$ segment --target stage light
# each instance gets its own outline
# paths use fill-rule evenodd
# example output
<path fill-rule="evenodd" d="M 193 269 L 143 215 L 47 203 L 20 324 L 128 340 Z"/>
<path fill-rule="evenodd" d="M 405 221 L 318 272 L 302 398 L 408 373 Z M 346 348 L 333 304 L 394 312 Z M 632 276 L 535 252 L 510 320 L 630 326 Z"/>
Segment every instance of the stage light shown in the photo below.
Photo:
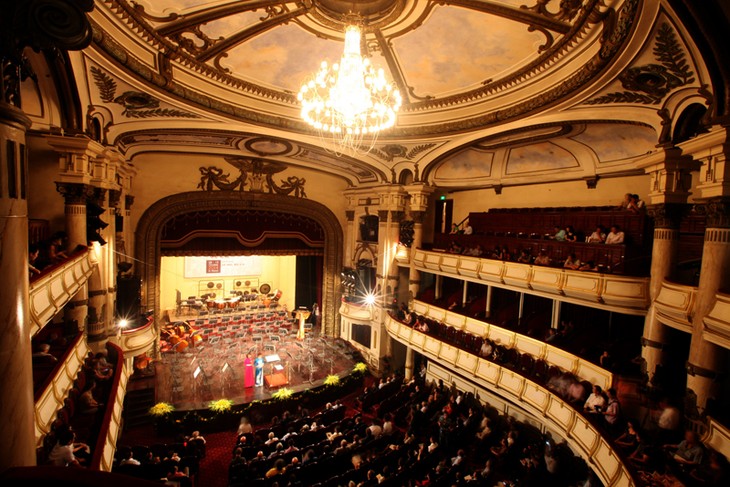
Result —
<path fill-rule="evenodd" d="M 129 324 L 128 320 L 124 319 L 120 319 L 118 323 L 119 328 L 126 328 Z"/>
<path fill-rule="evenodd" d="M 375 304 L 376 300 L 375 294 L 369 293 L 366 295 L 365 294 L 364 300 L 365 304 L 370 306 L 374 304 Z"/>

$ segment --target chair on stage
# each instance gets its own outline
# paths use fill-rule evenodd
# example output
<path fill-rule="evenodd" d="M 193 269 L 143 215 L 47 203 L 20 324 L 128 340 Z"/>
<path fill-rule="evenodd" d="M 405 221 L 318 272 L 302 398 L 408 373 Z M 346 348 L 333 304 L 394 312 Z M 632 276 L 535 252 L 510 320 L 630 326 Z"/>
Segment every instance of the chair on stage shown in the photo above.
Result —
<path fill-rule="evenodd" d="M 209 337 L 208 341 L 210 345 L 214 345 L 219 343 L 221 339 L 221 336 L 217 334 L 213 334 Z"/>
<path fill-rule="evenodd" d="M 252 336 L 252 341 L 257 344 L 261 344 L 263 341 L 263 335 L 260 335 L 256 334 Z"/>
<path fill-rule="evenodd" d="M 276 346 L 274 342 L 269 342 L 265 343 L 263 348 L 264 352 L 269 352 L 276 353 Z"/>

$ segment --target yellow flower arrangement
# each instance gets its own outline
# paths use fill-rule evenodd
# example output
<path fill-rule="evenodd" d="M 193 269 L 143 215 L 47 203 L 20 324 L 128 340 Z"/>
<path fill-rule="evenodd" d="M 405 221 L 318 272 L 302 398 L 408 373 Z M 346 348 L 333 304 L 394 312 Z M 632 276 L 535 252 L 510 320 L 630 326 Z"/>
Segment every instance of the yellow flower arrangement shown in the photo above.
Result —
<path fill-rule="evenodd" d="M 272 394 L 272 398 L 278 400 L 285 400 L 290 398 L 293 394 L 293 390 L 288 388 L 281 388 Z"/>
<path fill-rule="evenodd" d="M 165 402 L 159 402 L 149 409 L 148 413 L 152 416 L 160 417 L 169 414 L 176 409 L 170 404 Z"/>
<path fill-rule="evenodd" d="M 353 369 L 354 372 L 359 373 L 363 373 L 367 372 L 368 368 L 366 364 L 362 362 L 357 362 L 359 363 L 356 363 Z"/>
<path fill-rule="evenodd" d="M 215 412 L 220 413 L 230 410 L 233 404 L 233 400 L 223 399 L 212 401 L 209 404 L 209 409 Z"/>
<path fill-rule="evenodd" d="M 339 385 L 340 381 L 340 380 L 339 376 L 335 375 L 329 375 L 325 378 L 324 383 L 324 385 L 330 386 L 334 386 Z"/>

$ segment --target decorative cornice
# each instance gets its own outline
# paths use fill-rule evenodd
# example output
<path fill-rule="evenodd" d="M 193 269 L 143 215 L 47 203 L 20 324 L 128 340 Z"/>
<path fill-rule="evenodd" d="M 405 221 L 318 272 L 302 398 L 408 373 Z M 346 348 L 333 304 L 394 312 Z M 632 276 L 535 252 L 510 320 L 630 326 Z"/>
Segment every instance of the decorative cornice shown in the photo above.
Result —
<path fill-rule="evenodd" d="M 413 211 L 414 210 L 410 211 L 411 220 L 413 220 L 414 224 L 419 225 L 423 224 L 423 223 L 426 213 L 425 211 Z"/>
<path fill-rule="evenodd" d="M 730 200 L 726 199 L 716 199 L 707 201 L 704 206 L 704 212 L 706 216 L 706 228 L 718 228 L 723 229 L 730 228 Z"/>

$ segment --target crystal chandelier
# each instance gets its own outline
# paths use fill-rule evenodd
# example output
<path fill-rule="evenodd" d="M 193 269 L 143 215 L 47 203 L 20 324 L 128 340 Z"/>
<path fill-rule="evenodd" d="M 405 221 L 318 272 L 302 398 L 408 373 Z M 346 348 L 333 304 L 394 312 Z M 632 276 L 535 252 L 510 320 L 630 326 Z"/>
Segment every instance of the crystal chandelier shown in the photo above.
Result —
<path fill-rule="evenodd" d="M 376 69 L 367 58 L 363 58 L 361 51 L 361 29 L 356 25 L 350 25 L 346 28 L 344 51 L 339 63 L 329 65 L 327 61 L 323 61 L 318 71 L 302 85 L 297 98 L 302 104 L 301 115 L 304 121 L 316 129 L 324 139 L 331 139 L 336 154 L 368 152 L 373 147 L 380 131 L 392 127 L 396 121 L 396 115 L 402 103 L 400 92 L 386 78 L 383 68 Z"/>

